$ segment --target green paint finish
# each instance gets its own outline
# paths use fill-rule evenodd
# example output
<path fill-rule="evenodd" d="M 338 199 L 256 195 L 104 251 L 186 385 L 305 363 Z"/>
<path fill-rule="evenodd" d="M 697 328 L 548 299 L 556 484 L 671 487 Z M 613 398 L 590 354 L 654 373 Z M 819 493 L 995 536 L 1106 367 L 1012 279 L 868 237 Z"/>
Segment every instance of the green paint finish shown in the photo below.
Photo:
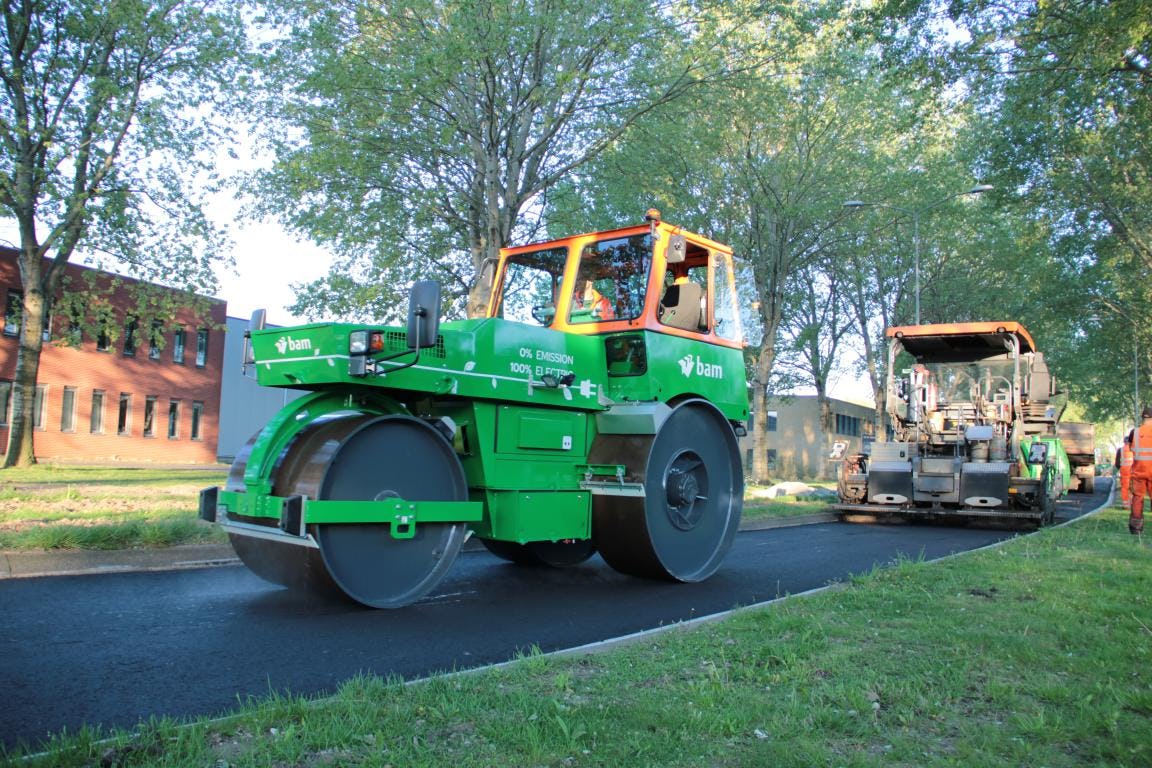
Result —
<path fill-rule="evenodd" d="M 1048 444 L 1048 454 L 1050 459 L 1054 459 L 1054 465 L 1057 472 L 1062 496 L 1069 490 L 1072 472 L 1071 465 L 1061 439 L 1051 435 L 1026 436 L 1020 443 L 1020 460 L 1026 476 L 1032 479 L 1040 479 L 1043 469 L 1042 465 L 1029 464 L 1027 460 L 1033 443 L 1040 442 Z"/>
<path fill-rule="evenodd" d="M 443 323 L 439 346 L 422 351 L 416 364 L 401 368 L 416 357 L 406 352 L 388 361 L 403 334 L 402 329 L 335 323 L 313 324 L 292 328 L 257 331 L 252 334 L 258 380 L 261 385 L 308 388 L 342 384 L 407 392 L 501 401 L 576 410 L 603 410 L 602 396 L 614 401 L 669 401 L 691 395 L 712 401 L 730 419 L 740 421 L 747 419 L 747 394 L 742 351 L 667 334 L 643 331 L 592 336 L 571 334 L 501 319 L 486 319 Z M 384 352 L 368 356 L 368 375 L 355 377 L 349 373 L 348 341 L 351 332 L 367 328 L 383 333 L 387 341 Z M 572 376 L 570 386 L 547 386 L 548 380 Z"/>
<path fill-rule="evenodd" d="M 320 500 L 303 499 L 304 523 L 390 523 L 408 525 L 433 522 L 475 522 L 483 519 L 483 504 L 475 501 L 413 501 L 392 498 L 378 501 Z M 226 510 L 231 515 L 279 520 L 285 499 L 275 495 L 219 491 L 217 506 Z"/>
<path fill-rule="evenodd" d="M 485 495 L 489 512 L 486 525 L 472 526 L 480 537 L 522 543 L 533 541 L 557 541 L 567 539 L 586 539 L 591 537 L 591 495 L 588 491 L 565 492 L 530 491 L 490 491 Z"/>
<path fill-rule="evenodd" d="M 736 349 L 708 344 L 678 336 L 648 331 L 631 334 L 617 334 L 604 339 L 611 360 L 623 355 L 621 338 L 642 337 L 646 360 L 646 375 L 608 375 L 607 394 L 614 401 L 653 401 L 668 402 L 690 396 L 710 400 L 729 420 L 744 421 L 748 415 L 746 375 L 742 352 Z"/>
<path fill-rule="evenodd" d="M 496 453 L 543 452 L 564 454 L 570 464 L 573 456 L 583 457 L 587 451 L 586 437 L 587 415 L 582 413 L 509 406 L 500 406 L 497 412 Z"/>
<path fill-rule="evenodd" d="M 256 437 L 250 452 L 244 476 L 245 485 L 251 494 L 266 494 L 271 492 L 272 485 L 271 476 L 276 460 L 295 435 L 306 426 L 319 418 L 338 412 L 355 411 L 361 413 L 380 415 L 404 413 L 405 409 L 401 404 L 381 392 L 364 392 L 340 389 L 334 389 L 307 395 L 289 403 L 266 425 Z"/>
<path fill-rule="evenodd" d="M 586 413 L 554 409 L 498 405 L 494 403 L 477 401 L 469 403 L 451 402 L 434 404 L 433 415 L 451 418 L 458 428 L 457 452 L 461 459 L 469 487 L 476 489 L 579 491 L 578 479 L 572 468 L 576 464 L 585 462 L 593 435 L 592 421 Z M 565 438 L 571 438 L 571 449 L 563 449 Z"/>
<path fill-rule="evenodd" d="M 405 392 L 523 403 L 567 409 L 600 409 L 599 398 L 606 378 L 603 342 L 594 337 L 576 335 L 499 319 L 452 321 L 441 325 L 440 344 L 421 351 L 418 362 L 414 353 L 395 353 L 386 342 L 385 351 L 367 356 L 367 375 L 350 375 L 349 335 L 356 330 L 380 331 L 388 341 L 404 333 L 403 329 L 334 323 L 316 324 L 252 332 L 258 380 L 261 385 L 303 388 L 318 388 L 339 384 L 388 389 L 400 396 Z M 548 386 L 545 377 L 558 378 L 572 376 L 571 386 Z"/>

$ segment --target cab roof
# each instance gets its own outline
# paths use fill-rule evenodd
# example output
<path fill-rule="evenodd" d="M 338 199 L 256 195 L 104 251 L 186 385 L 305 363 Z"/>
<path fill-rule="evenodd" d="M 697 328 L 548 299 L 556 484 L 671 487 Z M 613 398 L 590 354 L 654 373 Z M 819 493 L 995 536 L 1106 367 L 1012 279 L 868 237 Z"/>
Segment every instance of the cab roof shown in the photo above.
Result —
<path fill-rule="evenodd" d="M 1035 344 L 1026 329 L 1017 322 L 1005 321 L 982 322 L 901 326 L 890 327 L 885 331 L 888 338 L 898 340 L 905 350 L 921 363 L 938 362 L 965 362 L 982 360 L 1004 355 L 1006 351 L 1003 341 L 1005 334 L 1016 337 L 1021 354 L 1035 351 Z"/>

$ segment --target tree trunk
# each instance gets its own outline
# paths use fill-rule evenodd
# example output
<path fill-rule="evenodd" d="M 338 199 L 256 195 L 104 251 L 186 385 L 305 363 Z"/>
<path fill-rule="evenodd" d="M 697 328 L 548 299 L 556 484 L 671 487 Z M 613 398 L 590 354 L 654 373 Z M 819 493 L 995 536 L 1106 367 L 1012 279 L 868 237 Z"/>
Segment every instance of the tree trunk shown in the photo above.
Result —
<path fill-rule="evenodd" d="M 33 438 L 35 397 L 41 353 L 43 344 L 42 335 L 48 313 L 44 294 L 40 288 L 39 274 L 33 280 L 31 274 L 25 278 L 22 314 L 13 391 L 13 414 L 10 422 L 8 441 L 3 467 L 30 466 L 36 463 Z M 30 271 L 39 272 L 38 265 Z M 23 275 L 30 270 L 21 269 Z"/>
<path fill-rule="evenodd" d="M 768 465 L 767 451 L 774 446 L 769 441 L 768 429 L 767 385 L 774 363 L 774 340 L 765 335 L 756 363 L 756 374 L 754 380 L 752 404 L 753 410 L 752 428 L 753 458 L 751 470 L 753 482 L 762 483 L 769 481 L 770 471 Z"/>

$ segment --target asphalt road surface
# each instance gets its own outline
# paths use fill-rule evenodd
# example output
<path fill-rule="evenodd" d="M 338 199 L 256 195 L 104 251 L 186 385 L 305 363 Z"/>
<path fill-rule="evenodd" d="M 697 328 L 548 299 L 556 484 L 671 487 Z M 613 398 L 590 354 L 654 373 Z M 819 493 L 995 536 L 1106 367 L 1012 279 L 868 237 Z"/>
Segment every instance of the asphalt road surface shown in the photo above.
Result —
<path fill-rule="evenodd" d="M 395 611 L 368 610 L 351 604 L 318 601 L 267 583 L 240 566 L 171 571 L 0 580 L 0 742 L 7 746 L 41 743 L 48 735 L 89 725 L 131 727 L 153 716 L 191 717 L 224 714 L 245 698 L 280 690 L 309 695 L 333 691 L 340 682 L 360 672 L 408 678 L 505 661 L 534 646 L 546 652 L 583 645 L 813 589 L 901 558 L 932 558 L 980 547 L 1016 534 L 1009 531 L 935 526 L 828 523 L 739 534 L 728 558 L 715 576 L 700 584 L 671 584 L 620 576 L 596 557 L 577 568 L 560 570 L 514 566 L 483 552 L 464 552 L 435 593 L 415 605 Z M 1059 508 L 1059 517 L 1074 517 L 1103 503 L 1107 482 L 1095 496 L 1073 497 Z"/>

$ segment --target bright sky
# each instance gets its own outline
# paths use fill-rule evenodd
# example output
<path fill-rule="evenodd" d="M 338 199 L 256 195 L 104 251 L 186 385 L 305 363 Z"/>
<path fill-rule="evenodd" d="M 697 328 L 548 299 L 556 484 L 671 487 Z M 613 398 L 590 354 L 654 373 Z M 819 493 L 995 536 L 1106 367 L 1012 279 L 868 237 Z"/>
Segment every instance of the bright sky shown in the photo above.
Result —
<path fill-rule="evenodd" d="M 332 256 L 308 241 L 293 238 L 275 222 L 245 223 L 232 219 L 236 206 L 225 200 L 209 207 L 215 221 L 229 224 L 234 243 L 235 271 L 222 267 L 216 269 L 221 288 L 217 298 L 226 300 L 228 316 L 246 318 L 256 309 L 267 309 L 267 321 L 278 326 L 303 322 L 304 318 L 293 315 L 287 308 L 296 301 L 292 284 L 314 280 L 327 274 Z"/>

